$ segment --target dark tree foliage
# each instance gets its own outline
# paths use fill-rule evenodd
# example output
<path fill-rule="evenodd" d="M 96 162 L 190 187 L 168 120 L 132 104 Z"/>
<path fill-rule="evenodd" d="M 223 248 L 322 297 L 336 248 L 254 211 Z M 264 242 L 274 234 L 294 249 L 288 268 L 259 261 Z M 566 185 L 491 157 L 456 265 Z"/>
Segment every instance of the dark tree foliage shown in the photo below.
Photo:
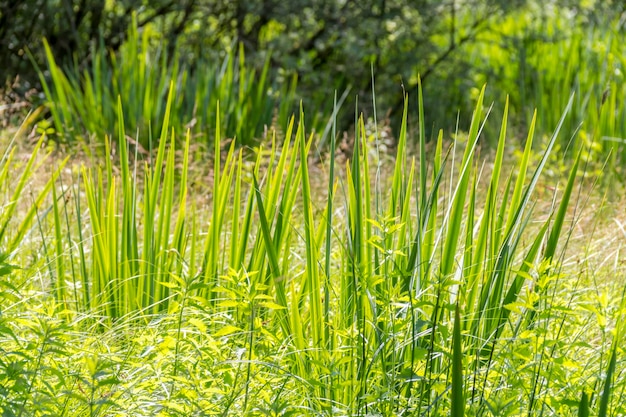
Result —
<path fill-rule="evenodd" d="M 38 78 L 28 55 L 41 67 L 46 66 L 41 39 L 47 38 L 58 63 L 88 62 L 94 43 L 100 42 L 113 52 L 119 47 L 134 13 L 140 28 L 148 24 L 154 24 L 169 48 L 178 48 L 178 58 L 193 64 L 201 57 L 210 58 L 239 43 L 244 45 L 248 62 L 261 63 L 270 52 L 274 76 L 285 79 L 296 73 L 299 79 L 299 91 L 308 106 L 332 106 L 332 91 L 350 91 L 348 98 L 359 97 L 359 108 L 367 113 L 371 100 L 371 70 L 375 73 L 378 107 L 396 118 L 402 107 L 404 93 L 409 93 L 414 99 L 419 74 L 427 92 L 427 108 L 435 117 L 428 118 L 436 125 L 455 119 L 456 112 L 470 116 L 472 106 L 467 91 L 475 86 L 471 74 L 472 61 L 463 53 L 465 45 L 480 41 L 480 36 L 508 13 L 527 4 L 529 0 L 215 0 L 0 0 L 0 83 L 11 83 L 25 90 L 37 86 Z M 590 25 L 609 13 L 622 13 L 625 1 L 599 1 L 595 11 L 582 17 Z M 546 7 L 567 7 L 573 14 L 582 13 L 579 0 L 546 0 Z M 353 102 L 345 105 L 354 108 Z"/>
<path fill-rule="evenodd" d="M 119 0 L 115 1 L 93 0 L 0 0 L 0 59 L 3 63 L 0 73 L 0 80 L 6 82 L 20 76 L 23 86 L 27 88 L 37 84 L 37 74 L 28 56 L 29 52 L 37 64 L 43 65 L 45 61 L 41 39 L 47 39 L 56 58 L 60 62 L 83 61 L 88 59 L 93 42 L 100 41 L 111 50 L 116 50 L 121 44 L 134 12 L 138 13 L 138 23 L 140 27 L 152 22 L 161 22 L 164 32 L 174 39 L 182 33 L 196 7 L 196 0 Z"/>
<path fill-rule="evenodd" d="M 475 40 L 495 19 L 520 6 L 524 1 L 486 0 L 421 0 L 417 1 L 395 0 L 281 0 L 221 1 L 204 1 L 198 6 L 206 11 L 200 15 L 204 24 L 189 27 L 186 44 L 192 56 L 235 42 L 242 42 L 249 54 L 263 54 L 270 50 L 273 65 L 279 74 L 298 73 L 299 89 L 306 102 L 332 105 L 331 94 L 334 89 L 340 94 L 349 88 L 349 98 L 359 97 L 359 109 L 367 113 L 371 105 L 372 69 L 375 75 L 376 91 L 379 108 L 391 111 L 392 116 L 399 114 L 403 104 L 404 93 L 415 93 L 419 73 L 423 81 L 432 85 L 431 89 L 446 94 L 431 102 L 429 108 L 443 119 L 455 120 L 440 111 L 445 108 L 457 109 L 466 105 L 460 101 L 467 100 L 460 92 L 464 90 L 469 78 L 464 76 L 468 61 L 457 54 L 461 46 Z M 355 103 L 349 100 L 345 107 L 354 108 Z M 349 121 L 352 112 L 343 112 Z"/>

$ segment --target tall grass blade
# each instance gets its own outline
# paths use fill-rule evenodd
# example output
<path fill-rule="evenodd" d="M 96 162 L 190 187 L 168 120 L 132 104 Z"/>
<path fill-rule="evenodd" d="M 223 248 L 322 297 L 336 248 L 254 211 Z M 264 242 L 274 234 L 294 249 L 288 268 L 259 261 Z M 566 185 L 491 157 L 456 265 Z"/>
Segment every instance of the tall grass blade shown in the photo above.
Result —
<path fill-rule="evenodd" d="M 589 404 L 589 396 L 585 390 L 582 391 L 581 399 L 579 403 L 578 413 L 577 416 L 580 417 L 589 417 L 590 413 Z"/>
<path fill-rule="evenodd" d="M 463 214 L 469 183 L 470 173 L 474 152 L 479 136 L 479 127 L 481 123 L 483 102 L 485 87 L 483 87 L 477 101 L 470 128 L 467 141 L 467 145 L 461 162 L 462 166 L 459 178 L 452 199 L 452 203 L 447 213 L 444 222 L 447 227 L 447 233 L 444 243 L 440 269 L 441 276 L 444 280 L 452 273 L 455 263 L 455 257 Z"/>
<path fill-rule="evenodd" d="M 578 171 L 579 164 L 582 153 L 582 149 L 581 149 L 574 160 L 571 168 L 566 186 L 562 196 L 561 197 L 561 201 L 553 223 L 552 229 L 546 243 L 544 254 L 545 259 L 551 260 L 556 252 L 557 247 L 568 208 L 572 192 Z"/>
<path fill-rule="evenodd" d="M 255 175 L 253 178 L 254 184 L 254 190 L 256 198 L 259 215 L 259 220 L 262 232 L 263 240 L 268 257 L 271 273 L 273 277 L 273 282 L 276 294 L 276 303 L 284 308 L 288 307 L 285 286 L 285 278 L 282 274 L 274 242 L 271 236 L 270 228 L 259 185 Z M 286 334 L 290 334 L 289 323 L 283 316 L 280 323 Z"/>
<path fill-rule="evenodd" d="M 460 309 L 458 303 L 455 308 L 453 331 L 452 368 L 451 402 L 451 408 L 450 415 L 454 417 L 463 417 L 465 412 L 464 390 L 463 375 L 463 357 L 461 324 Z"/>
<path fill-rule="evenodd" d="M 614 338 L 611 349 L 611 354 L 606 372 L 604 383 L 604 387 L 600 399 L 598 413 L 598 417 L 607 417 L 609 414 L 609 404 L 611 396 L 613 380 L 616 368 L 619 335 L 618 331 Z"/>
<path fill-rule="evenodd" d="M 309 296 L 310 322 L 313 340 L 314 356 L 319 359 L 320 350 L 325 348 L 325 325 L 322 312 L 323 308 L 320 301 L 322 296 L 319 277 L 318 266 L 318 247 L 315 237 L 315 226 L 313 216 L 313 205 L 311 199 L 311 189 L 309 179 L 308 157 L 307 152 L 308 147 L 306 141 L 304 125 L 304 113 L 301 107 L 300 112 L 300 123 L 297 133 L 297 139 L 300 143 L 301 184 L 306 248 L 306 264 L 305 271 Z"/>

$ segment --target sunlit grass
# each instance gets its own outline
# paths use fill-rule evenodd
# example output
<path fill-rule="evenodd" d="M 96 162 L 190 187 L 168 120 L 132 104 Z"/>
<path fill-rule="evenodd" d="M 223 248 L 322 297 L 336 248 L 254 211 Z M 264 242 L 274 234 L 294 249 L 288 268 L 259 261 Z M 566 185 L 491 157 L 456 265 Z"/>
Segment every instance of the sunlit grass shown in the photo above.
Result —
<path fill-rule="evenodd" d="M 493 110 L 484 106 L 482 92 L 466 135 L 459 132 L 451 143 L 441 131 L 434 147 L 428 146 L 421 128 L 416 149 L 409 147 L 408 119 L 416 112 L 423 128 L 421 89 L 416 110 L 406 107 L 394 158 L 381 158 L 361 118 L 357 118 L 352 156 L 345 164 L 328 156 L 318 163 L 311 158 L 313 139 L 303 122 L 303 110 L 284 127 L 284 141 L 272 140 L 252 164 L 232 145 L 222 152 L 221 113 L 217 107 L 209 197 L 195 194 L 188 183 L 189 171 L 198 169 L 189 158 L 190 136 L 169 127 L 174 96 L 170 88 L 157 147 L 147 161 L 126 140 L 123 100 L 118 101 L 117 153 L 100 164 L 73 166 L 69 173 L 33 182 L 39 191 L 28 199 L 22 185 L 32 180 L 31 162 L 15 167 L 8 150 L 0 168 L 4 201 L 0 218 L 4 229 L 0 330 L 0 408 L 8 415 L 550 415 L 618 414 L 623 413 L 623 294 L 623 255 L 619 248 L 597 261 L 593 241 L 577 235 L 578 219 L 589 204 L 590 184 L 583 179 L 585 163 L 578 152 L 566 176 L 552 182 L 542 175 L 560 135 L 557 128 L 541 154 L 533 151 L 534 123 L 530 125 L 525 148 L 517 160 L 506 155 L 508 103 L 504 103 L 497 148 L 487 168 L 476 155 L 485 120 Z M 11 211 L 18 200 L 31 211 Z M 329 146 L 336 148 L 334 131 Z"/>

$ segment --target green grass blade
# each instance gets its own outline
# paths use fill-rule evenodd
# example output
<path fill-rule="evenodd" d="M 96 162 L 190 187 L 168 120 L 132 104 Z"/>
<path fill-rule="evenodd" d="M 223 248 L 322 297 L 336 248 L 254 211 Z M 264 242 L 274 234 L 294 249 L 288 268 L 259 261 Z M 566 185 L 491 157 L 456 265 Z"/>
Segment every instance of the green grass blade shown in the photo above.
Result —
<path fill-rule="evenodd" d="M 448 228 L 446 238 L 444 244 L 440 270 L 443 278 L 448 277 L 454 269 L 456 251 L 460 234 L 461 223 L 464 216 L 463 212 L 468 189 L 472 162 L 479 136 L 479 127 L 481 123 L 483 102 L 485 87 L 483 87 L 477 101 L 469 132 L 466 149 L 463 156 L 461 172 L 453 196 L 452 204 L 449 208 L 444 221 Z"/>
<path fill-rule="evenodd" d="M 589 396 L 585 390 L 582 391 L 581 399 L 579 403 L 578 412 L 577 416 L 580 417 L 589 417 L 590 413 L 589 404 Z"/>
<path fill-rule="evenodd" d="M 330 140 L 329 167 L 329 175 L 327 193 L 328 193 L 327 202 L 325 224 L 326 222 L 325 259 L 325 277 L 326 281 L 324 287 L 324 320 L 327 332 L 325 336 L 327 343 L 330 343 L 330 336 L 329 332 L 330 326 L 330 308 L 331 304 L 330 295 L 331 277 L 332 235 L 333 213 L 333 202 L 335 186 L 335 164 L 337 116 L 338 107 L 337 106 L 337 93 L 335 90 L 334 99 L 332 129 Z"/>
<path fill-rule="evenodd" d="M 419 162 L 420 168 L 420 193 L 419 204 L 421 213 L 425 210 L 425 205 L 427 202 L 427 173 L 426 150 L 425 124 L 423 96 L 421 78 L 418 74 L 418 101 L 419 123 L 419 150 L 420 158 Z"/>
<path fill-rule="evenodd" d="M 509 214 L 508 222 L 505 229 L 510 231 L 514 224 L 515 219 L 516 219 L 514 210 L 519 207 L 526 178 L 526 175 L 531 154 L 537 115 L 536 110 L 533 115 L 528 133 L 525 147 L 523 155 L 518 167 L 517 168 L 517 178 L 513 190 L 513 194 L 510 203 L 511 210 Z"/>
<path fill-rule="evenodd" d="M 602 395 L 600 398 L 600 406 L 598 410 L 598 417 L 607 417 L 609 414 L 609 403 L 611 399 L 611 392 L 613 381 L 613 375 L 615 372 L 615 368 L 617 361 L 617 344 L 616 342 L 617 338 L 614 339 L 613 344 L 611 351 L 611 356 L 608 367 L 606 371 L 606 376 L 604 380 L 604 388 L 602 391 Z"/>
<path fill-rule="evenodd" d="M 14 188 L 8 204 L 5 206 L 0 214 L 0 241 L 4 236 L 7 229 L 9 220 L 13 215 L 17 207 L 17 202 L 27 182 L 32 174 L 33 168 L 38 152 L 42 145 L 45 137 L 43 135 L 37 143 L 31 154 L 18 182 Z M 10 159 L 8 159 L 6 165 L 5 163 L 6 170 L 3 169 L 3 176 L 6 176 L 8 172 L 8 168 L 10 164 Z"/>
<path fill-rule="evenodd" d="M 509 238 L 512 237 L 512 230 L 521 219 L 525 210 L 528 206 L 528 203 L 545 165 L 546 165 L 562 126 L 572 106 L 574 95 L 572 94 L 557 126 L 535 170 L 527 187 L 518 203 L 515 206 L 511 205 L 511 210 L 514 210 L 512 218 L 509 219 L 507 230 Z"/>
<path fill-rule="evenodd" d="M 278 305 L 287 308 L 287 300 L 285 286 L 285 279 L 282 273 L 279 265 L 278 256 L 274 245 L 274 241 L 271 236 L 270 227 L 257 178 L 253 176 L 254 186 L 254 190 L 256 197 L 259 216 L 259 220 L 266 252 L 268 256 L 270 268 L 273 278 L 274 287 L 276 292 L 276 301 Z M 288 323 L 283 316 L 281 324 L 286 334 L 290 334 Z"/>
<path fill-rule="evenodd" d="M 455 309 L 453 332 L 452 366 L 451 404 L 451 408 L 450 415 L 453 417 L 463 417 L 465 410 L 463 374 L 463 358 L 461 324 L 460 310 L 458 302 Z"/>
<path fill-rule="evenodd" d="M 561 201 L 553 223 L 552 229 L 548 238 L 545 249 L 544 256 L 546 259 L 551 260 L 556 252 L 557 247 L 568 208 L 572 192 L 577 175 L 579 163 L 582 153 L 582 148 L 578 153 L 571 168 L 566 186 L 563 194 L 561 197 Z"/>
<path fill-rule="evenodd" d="M 607 417 L 609 414 L 609 404 L 611 397 L 612 387 L 614 374 L 615 374 L 617 359 L 619 332 L 616 332 L 612 345 L 611 354 L 605 376 L 604 387 L 600 399 L 598 417 Z"/>
<path fill-rule="evenodd" d="M 322 295 L 321 291 L 318 268 L 318 248 L 315 237 L 315 227 L 313 213 L 313 204 L 311 198 L 311 190 L 309 178 L 308 158 L 307 151 L 308 147 L 306 141 L 304 125 L 304 114 L 302 108 L 300 110 L 300 123 L 296 134 L 297 139 L 300 143 L 300 154 L 302 197 L 304 221 L 306 254 L 306 263 L 305 272 L 307 279 L 307 287 L 309 291 L 310 324 L 313 338 L 314 356 L 319 357 L 319 349 L 325 348 L 325 325 L 323 318 L 321 300 Z"/>

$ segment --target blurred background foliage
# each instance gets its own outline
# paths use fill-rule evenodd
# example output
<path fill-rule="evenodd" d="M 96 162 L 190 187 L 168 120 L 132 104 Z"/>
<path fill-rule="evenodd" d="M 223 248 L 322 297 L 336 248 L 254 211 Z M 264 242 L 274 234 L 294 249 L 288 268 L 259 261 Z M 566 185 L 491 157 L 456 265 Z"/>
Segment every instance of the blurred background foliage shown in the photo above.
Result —
<path fill-rule="evenodd" d="M 244 59 L 238 46 L 245 50 L 245 70 L 261 78 L 265 67 L 267 78 L 262 86 L 275 99 L 278 91 L 289 91 L 289 106 L 293 111 L 302 98 L 312 128 L 322 132 L 332 108 L 332 91 L 346 96 L 340 121 L 344 130 L 353 124 L 355 106 L 368 117 L 372 116 L 372 73 L 374 74 L 378 119 L 395 126 L 401 114 L 404 93 L 408 93 L 415 109 L 418 75 L 424 85 L 426 117 L 430 127 L 456 129 L 450 122 L 457 120 L 462 130 L 467 124 L 481 84 L 488 82 L 487 101 L 502 102 L 506 93 L 511 96 L 512 119 L 520 130 L 529 124 L 534 108 L 539 108 L 539 131 L 549 132 L 558 119 L 572 90 L 579 94 L 569 125 L 571 134 L 587 119 L 587 135 L 609 138 L 623 147 L 626 128 L 622 112 L 624 61 L 622 54 L 625 1 L 571 0 L 417 0 L 234 0 L 0 0 L 0 74 L 5 102 L 27 99 L 38 104 L 46 100 L 40 80 L 50 81 L 52 77 L 42 39 L 46 38 L 56 65 L 77 82 L 71 87 L 80 89 L 85 70 L 106 55 L 110 65 L 134 65 L 118 61 L 120 53 L 131 35 L 132 17 L 136 15 L 136 32 L 150 34 L 141 46 L 159 52 L 149 65 L 169 67 L 159 72 L 180 82 L 179 70 L 185 72 L 185 80 L 193 80 L 199 73 L 216 71 L 230 60 Z M 249 133 L 230 129 L 226 134 L 262 136 L 262 119 Z M 614 102 L 611 114 L 603 116 L 600 109 L 610 96 Z M 602 126 L 602 132 L 594 131 L 604 118 L 610 126 Z M 289 87 L 297 78 L 297 97 Z M 115 114 L 115 101 L 109 101 L 110 113 Z M 169 86 L 169 80 L 160 80 L 159 85 Z M 196 117 L 190 110 L 188 124 Z M 187 107 L 198 107 L 197 100 Z M 36 67 L 43 68 L 40 78 Z"/>

